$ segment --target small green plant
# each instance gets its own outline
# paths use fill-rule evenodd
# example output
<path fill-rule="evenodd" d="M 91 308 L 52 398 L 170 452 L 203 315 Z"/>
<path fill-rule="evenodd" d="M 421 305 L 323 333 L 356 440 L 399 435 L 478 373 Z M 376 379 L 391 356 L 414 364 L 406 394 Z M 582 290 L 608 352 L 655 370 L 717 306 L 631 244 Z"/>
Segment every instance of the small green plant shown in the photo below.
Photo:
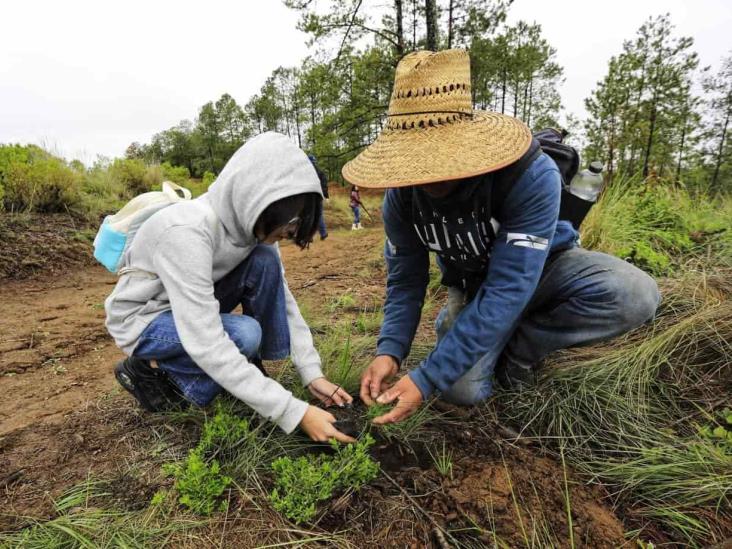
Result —
<path fill-rule="evenodd" d="M 249 424 L 246 419 L 239 418 L 225 411 L 221 403 L 217 403 L 215 415 L 205 423 L 199 442 L 189 453 L 183 463 L 164 464 L 163 471 L 176 479 L 175 487 L 180 496 L 178 501 L 196 514 L 209 515 L 217 509 L 224 510 L 227 502 L 219 500 L 232 481 L 231 477 L 222 474 L 220 462 L 211 456 L 216 455 L 229 458 L 233 448 L 243 440 L 248 440 L 250 436 Z"/>
<path fill-rule="evenodd" d="M 269 498 L 275 509 L 298 524 L 309 521 L 316 515 L 318 503 L 330 499 L 337 490 L 357 490 L 377 476 L 380 467 L 370 456 L 367 451 L 375 441 L 368 433 L 362 440 L 355 444 L 341 446 L 335 441 L 330 442 L 334 453 L 330 455 L 323 454 L 302 456 L 295 459 L 291 457 L 282 457 L 272 462 L 272 468 L 275 474 L 275 486 Z"/>
<path fill-rule="evenodd" d="M 333 313 L 340 310 L 350 309 L 355 307 L 356 303 L 355 299 L 351 293 L 346 292 L 333 300 L 330 304 L 329 307 L 330 312 Z"/>
<path fill-rule="evenodd" d="M 714 419 L 715 423 L 711 425 L 705 425 L 698 428 L 699 434 L 704 438 L 710 441 L 732 455 L 732 409 L 727 408 L 717 413 Z"/>
<path fill-rule="evenodd" d="M 175 487 L 179 494 L 179 503 L 187 507 L 196 514 L 209 515 L 216 509 L 223 510 L 226 506 L 225 500 L 218 503 L 221 496 L 232 481 L 231 477 L 221 474 L 219 461 L 213 459 L 208 462 L 198 447 L 189 452 L 188 456 L 183 463 L 167 464 L 163 466 L 164 472 L 176 478 Z"/>
<path fill-rule="evenodd" d="M 428 452 L 441 476 L 452 479 L 453 477 L 453 452 L 451 448 L 448 451 L 445 439 L 443 437 L 441 448 L 435 448 L 435 451 L 428 449 Z"/>
<path fill-rule="evenodd" d="M 428 422 L 436 416 L 431 409 L 429 403 L 424 403 L 411 415 L 397 423 L 390 423 L 378 426 L 381 433 L 388 439 L 395 440 L 405 445 L 409 446 L 410 444 Z M 369 422 L 378 417 L 391 411 L 393 408 L 393 404 L 386 404 L 374 403 L 366 409 L 366 417 Z"/>

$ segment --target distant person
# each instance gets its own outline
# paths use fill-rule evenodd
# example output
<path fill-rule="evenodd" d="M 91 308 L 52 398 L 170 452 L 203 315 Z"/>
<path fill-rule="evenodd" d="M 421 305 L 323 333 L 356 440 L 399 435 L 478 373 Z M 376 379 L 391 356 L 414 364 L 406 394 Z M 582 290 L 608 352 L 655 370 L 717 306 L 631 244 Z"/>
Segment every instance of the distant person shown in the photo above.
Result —
<path fill-rule="evenodd" d="M 327 200 L 329 199 L 327 178 L 323 171 L 317 166 L 316 160 L 313 155 L 307 155 L 313 165 L 320 181 L 323 197 Z M 324 207 L 319 218 L 318 229 L 321 241 L 326 239 L 328 235 L 324 217 Z"/>
<path fill-rule="evenodd" d="M 287 285 L 277 242 L 287 238 L 304 250 L 313 239 L 322 207 L 322 191 L 316 173 L 304 152 L 280 134 L 268 132 L 251 139 L 234 154 L 207 193 L 198 198 L 168 206 L 144 222 L 122 259 L 119 281 L 105 303 L 107 328 L 119 347 L 129 356 L 114 369 L 117 380 L 148 411 L 166 410 L 190 403 L 205 407 L 224 389 L 290 434 L 298 426 L 314 440 L 353 441 L 334 427 L 335 418 L 329 412 L 300 400 L 264 372 L 261 360 L 280 360 L 290 355 L 303 385 L 325 404 L 345 405 L 353 400 L 347 393 L 324 377 L 311 334 Z M 241 303 L 244 314 L 230 313 Z"/>
<path fill-rule="evenodd" d="M 388 274 L 383 321 L 375 357 L 361 377 L 361 398 L 367 403 L 396 404 L 389 412 L 375 419 L 376 423 L 399 422 L 415 412 L 424 400 L 436 393 L 444 400 L 457 405 L 474 405 L 492 395 L 494 375 L 503 387 L 517 389 L 535 384 L 543 359 L 553 351 L 613 338 L 653 318 L 660 299 L 656 282 L 643 271 L 616 257 L 580 248 L 578 235 L 569 221 L 559 219 L 561 176 L 556 163 L 540 149 L 527 126 L 515 118 L 497 113 L 472 110 L 470 60 L 466 50 L 438 51 L 419 51 L 408 54 L 398 64 L 385 128 L 367 149 L 343 167 L 343 176 L 352 185 L 386 189 L 382 214 L 387 238 L 384 251 Z M 408 354 L 418 325 L 429 280 L 430 253 L 436 254 L 448 295 L 447 305 L 437 318 L 437 345 L 422 363 L 390 387 L 391 380 Z"/>
<path fill-rule="evenodd" d="M 360 221 L 360 208 L 362 205 L 360 197 L 360 193 L 359 188 L 355 185 L 351 186 L 350 199 L 350 207 L 353 213 L 353 219 L 352 230 L 357 230 L 362 228 Z"/>

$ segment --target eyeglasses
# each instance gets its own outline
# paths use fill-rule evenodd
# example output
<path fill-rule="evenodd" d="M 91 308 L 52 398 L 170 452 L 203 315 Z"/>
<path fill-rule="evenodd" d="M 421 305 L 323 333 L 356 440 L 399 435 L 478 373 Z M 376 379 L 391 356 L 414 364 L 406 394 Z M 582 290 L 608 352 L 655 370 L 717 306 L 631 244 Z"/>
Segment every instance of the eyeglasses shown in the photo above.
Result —
<path fill-rule="evenodd" d="M 288 238 L 294 238 L 294 237 L 298 230 L 301 222 L 301 217 L 297 216 L 290 219 L 284 229 L 284 231 Z"/>

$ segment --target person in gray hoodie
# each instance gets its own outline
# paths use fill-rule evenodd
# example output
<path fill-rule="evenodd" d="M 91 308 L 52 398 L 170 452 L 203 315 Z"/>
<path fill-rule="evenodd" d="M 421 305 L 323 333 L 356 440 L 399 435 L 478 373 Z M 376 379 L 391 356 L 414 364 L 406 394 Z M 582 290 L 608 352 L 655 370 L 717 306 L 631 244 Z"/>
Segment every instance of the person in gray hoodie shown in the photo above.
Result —
<path fill-rule="evenodd" d="M 251 139 L 233 155 L 207 193 L 196 199 L 177 203 L 157 212 L 143 224 L 122 259 L 119 281 L 105 303 L 107 329 L 128 358 L 115 367 L 116 378 L 147 410 L 164 410 L 189 401 L 204 407 L 224 389 L 290 434 L 299 425 L 312 440 L 354 441 L 334 427 L 335 418 L 329 412 L 298 399 L 263 370 L 261 360 L 283 359 L 289 354 L 303 384 L 325 405 L 343 405 L 353 400 L 346 391 L 326 379 L 309 330 L 286 283 L 277 242 L 286 237 L 304 249 L 313 239 L 322 206 L 322 193 L 318 177 L 306 154 L 281 134 L 268 132 Z M 241 303 L 244 314 L 230 314 Z"/>

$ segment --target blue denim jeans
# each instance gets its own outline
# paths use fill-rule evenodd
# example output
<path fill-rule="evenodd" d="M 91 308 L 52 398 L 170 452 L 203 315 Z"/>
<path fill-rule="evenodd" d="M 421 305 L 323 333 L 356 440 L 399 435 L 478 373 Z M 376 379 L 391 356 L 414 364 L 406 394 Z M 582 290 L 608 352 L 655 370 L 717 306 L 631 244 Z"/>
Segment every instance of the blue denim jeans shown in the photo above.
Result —
<path fill-rule="evenodd" d="M 580 248 L 573 248 L 554 255 L 548 260 L 538 286 L 509 342 L 501 352 L 485 355 L 446 392 L 442 396 L 443 400 L 464 405 L 474 404 L 491 396 L 493 372 L 499 356 L 519 367 L 530 368 L 538 364 L 553 351 L 570 347 L 591 344 L 618 336 L 653 318 L 660 301 L 657 284 L 649 275 L 627 262 L 613 256 Z M 447 332 L 443 324 L 448 312 L 444 308 L 436 320 L 438 335 Z"/>
<path fill-rule="evenodd" d="M 351 206 L 352 212 L 353 210 L 354 219 L 353 223 L 356 224 L 360 223 L 360 210 L 359 206 Z"/>
<path fill-rule="evenodd" d="M 259 244 L 240 265 L 214 285 L 214 294 L 220 304 L 221 318 L 224 330 L 237 346 L 241 353 L 250 359 L 279 360 L 289 355 L 290 342 L 281 266 L 275 247 Z M 132 356 L 157 362 L 159 368 L 167 373 L 187 399 L 200 406 L 208 405 L 223 389 L 201 369 L 184 350 L 177 332 L 172 313 L 168 311 L 157 316 L 143 332 Z M 245 314 L 230 314 L 240 303 Z"/>

